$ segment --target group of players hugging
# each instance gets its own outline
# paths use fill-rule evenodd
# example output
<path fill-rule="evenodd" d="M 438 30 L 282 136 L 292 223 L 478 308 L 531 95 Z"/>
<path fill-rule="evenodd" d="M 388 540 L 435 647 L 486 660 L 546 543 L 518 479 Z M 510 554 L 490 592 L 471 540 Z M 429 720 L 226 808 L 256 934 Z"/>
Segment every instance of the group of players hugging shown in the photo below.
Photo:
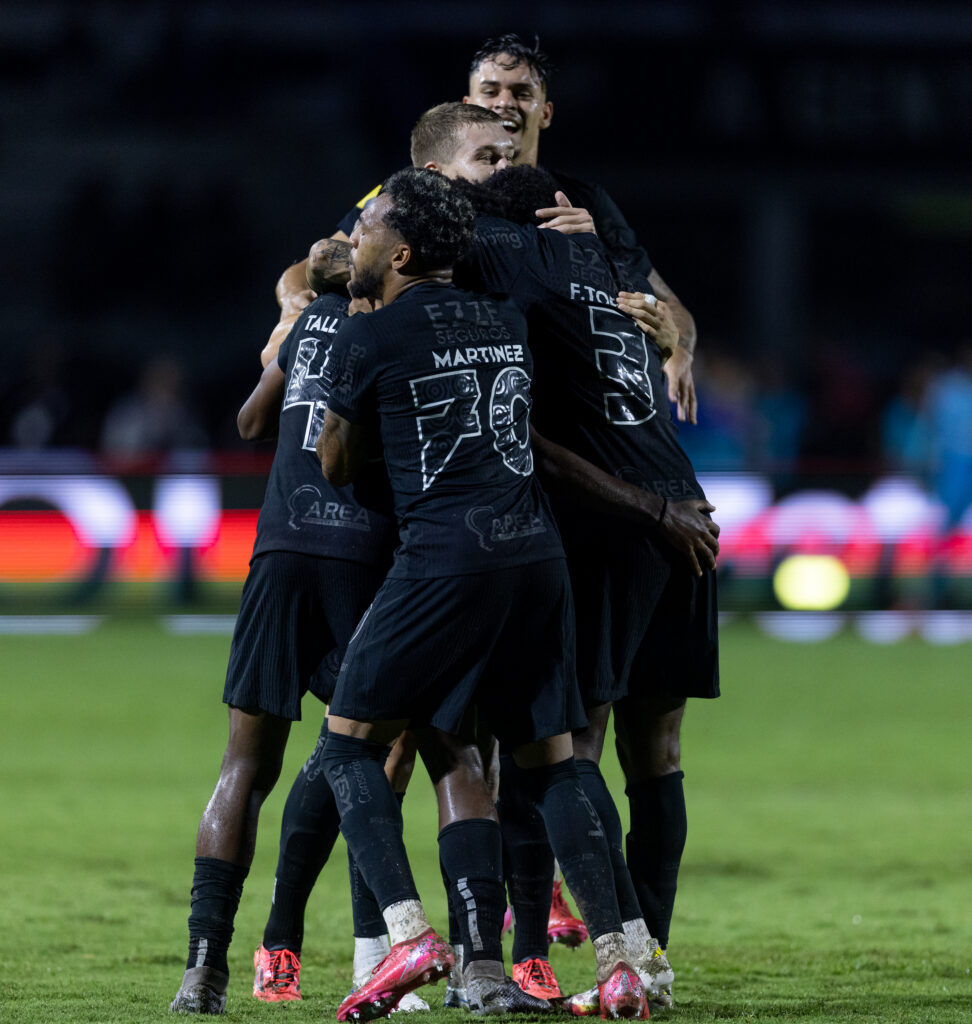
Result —
<path fill-rule="evenodd" d="M 281 320 L 263 352 L 264 372 L 237 419 L 244 439 L 278 438 L 232 645 L 223 698 L 229 709 L 229 738 L 219 778 L 198 830 L 185 977 L 170 1009 L 183 1013 L 223 1013 L 234 919 L 253 853 L 260 806 L 278 778 L 289 729 L 308 688 L 329 705 L 319 740 L 287 796 L 270 916 L 255 958 L 254 997 L 269 1002 L 297 1000 L 305 907 L 340 830 L 347 843 L 355 937 L 353 988 L 336 1013 L 343 1022 L 429 1008 L 414 989 L 448 976 L 445 1005 L 479 1015 L 518 1012 L 646 1019 L 651 1007 L 671 1008 L 673 972 L 665 952 L 685 832 L 679 735 L 686 698 L 718 696 L 716 578 L 718 525 L 678 440 L 669 400 L 682 420 L 696 418 L 691 366 L 695 326 L 601 188 L 537 168 L 538 135 L 552 120 L 546 56 L 514 35 L 488 41 L 472 61 L 468 97 L 423 113 L 412 134 L 411 166 L 393 175 L 280 280 Z M 404 848 L 401 803 L 417 752 L 429 772 L 438 800 L 440 865 L 450 907 L 448 942 L 429 927 Z M 589 934 L 597 961 L 593 987 L 569 997 L 562 993 L 547 958 L 549 941 L 583 942 Z M 598 767 L 611 708 L 631 818 L 625 845 L 618 811 Z M 512 909 L 513 978 L 506 975 L 501 942 Z M 571 890 L 583 922 L 571 916 L 554 874 Z"/>

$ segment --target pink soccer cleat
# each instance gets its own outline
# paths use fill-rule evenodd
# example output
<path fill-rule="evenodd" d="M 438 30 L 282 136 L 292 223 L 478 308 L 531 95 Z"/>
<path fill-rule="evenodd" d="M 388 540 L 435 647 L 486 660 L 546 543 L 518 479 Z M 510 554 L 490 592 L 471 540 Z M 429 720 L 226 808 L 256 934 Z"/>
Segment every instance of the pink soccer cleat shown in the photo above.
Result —
<path fill-rule="evenodd" d="M 561 943 L 571 947 L 576 947 L 582 944 L 588 937 L 588 929 L 581 920 L 573 915 L 562 891 L 562 882 L 558 881 L 553 883 L 553 891 L 547 931 L 548 943 Z"/>
<path fill-rule="evenodd" d="M 337 1021 L 366 1021 L 390 1014 L 404 995 L 422 985 L 449 975 L 453 967 L 454 957 L 450 945 L 430 928 L 415 938 L 394 944 L 388 955 L 374 968 L 371 978 L 342 1002 L 337 1012 Z"/>
<path fill-rule="evenodd" d="M 302 999 L 299 982 L 300 968 L 300 961 L 294 953 L 286 949 L 269 951 L 261 944 L 254 954 L 254 965 L 255 973 L 253 989 L 253 995 L 256 999 L 267 1002 L 290 1001 L 298 1001 Z"/>
<path fill-rule="evenodd" d="M 649 1010 L 645 989 L 636 971 L 623 961 L 617 964 L 614 971 L 606 982 L 598 984 L 600 1007 L 600 1015 L 602 1019 L 633 1019 L 644 1020 L 649 1019 Z"/>

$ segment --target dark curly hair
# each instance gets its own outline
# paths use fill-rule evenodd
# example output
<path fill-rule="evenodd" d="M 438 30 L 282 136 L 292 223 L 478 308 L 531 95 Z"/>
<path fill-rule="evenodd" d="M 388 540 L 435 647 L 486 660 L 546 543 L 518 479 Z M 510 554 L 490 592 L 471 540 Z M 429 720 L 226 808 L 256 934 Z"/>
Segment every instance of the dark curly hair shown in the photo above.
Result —
<path fill-rule="evenodd" d="M 486 40 L 474 55 L 469 70 L 470 75 L 475 73 L 484 61 L 490 60 L 495 61 L 506 69 L 512 69 L 522 64 L 526 64 L 543 89 L 544 93 L 548 93 L 552 73 L 555 69 L 549 57 L 539 48 L 539 35 L 535 36 L 533 47 L 528 46 L 516 33 L 508 33 L 497 37 L 493 37 Z M 502 55 L 507 55 L 511 60 L 500 62 L 495 59 Z"/>
<path fill-rule="evenodd" d="M 546 208 L 555 206 L 555 194 L 560 186 L 546 170 L 521 164 L 498 171 L 485 181 L 478 184 L 459 179 L 452 184 L 471 202 L 477 216 L 493 216 L 503 218 L 519 224 L 540 224 L 534 213 L 538 208 Z"/>
<path fill-rule="evenodd" d="M 472 244 L 475 228 L 475 211 L 467 198 L 454 189 L 447 178 L 433 171 L 409 167 L 393 174 L 382 184 L 381 195 L 388 197 L 392 204 L 383 221 L 403 237 L 412 249 L 416 272 L 421 273 L 451 267 L 466 254 Z"/>

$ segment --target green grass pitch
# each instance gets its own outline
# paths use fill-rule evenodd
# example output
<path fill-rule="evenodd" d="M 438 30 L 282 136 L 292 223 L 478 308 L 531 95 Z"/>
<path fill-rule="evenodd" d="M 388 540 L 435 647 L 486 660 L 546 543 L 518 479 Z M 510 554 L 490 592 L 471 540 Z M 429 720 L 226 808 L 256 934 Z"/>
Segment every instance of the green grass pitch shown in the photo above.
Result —
<path fill-rule="evenodd" d="M 676 973 L 676 1009 L 667 1019 L 683 1021 L 969 1022 L 972 1018 L 972 685 L 969 647 L 933 648 L 912 640 L 887 648 L 868 646 L 849 633 L 820 646 L 783 645 L 739 622 L 723 631 L 723 699 L 690 705 L 682 732 L 690 831 L 669 951 Z M 225 738 L 225 712 L 219 702 L 229 638 L 169 636 L 154 620 L 108 622 L 84 637 L 1 637 L 0 848 L 0 1022 L 162 1022 L 182 975 L 195 828 L 216 778 Z M 317 703 L 309 697 L 292 737 L 282 780 L 264 809 L 257 854 L 244 895 L 231 952 L 230 1021 L 330 1020 L 350 981 L 351 930 L 342 842 L 311 900 L 305 942 L 302 1005 L 259 1005 L 250 996 L 252 950 L 260 939 L 270 893 L 280 815 L 289 780 L 313 745 L 319 723 Z M 432 790 L 419 768 L 406 804 L 407 845 L 433 923 L 445 928 L 444 900 L 438 877 Z M 588 987 L 594 961 L 589 944 L 577 953 L 554 947 L 552 961 L 565 989 Z M 443 985 L 428 990 L 435 1022 L 456 1021 L 456 1012 L 441 1010 Z M 604 768 L 617 796 L 623 795 L 612 752 Z"/>

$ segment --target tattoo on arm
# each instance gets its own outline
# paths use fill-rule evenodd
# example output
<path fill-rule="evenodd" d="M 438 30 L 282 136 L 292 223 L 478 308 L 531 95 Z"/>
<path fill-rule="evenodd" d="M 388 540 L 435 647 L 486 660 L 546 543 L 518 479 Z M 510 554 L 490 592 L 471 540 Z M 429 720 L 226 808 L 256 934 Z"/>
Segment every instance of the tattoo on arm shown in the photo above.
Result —
<path fill-rule="evenodd" d="M 319 293 L 329 291 L 343 291 L 349 279 L 348 261 L 351 248 L 350 243 L 332 239 L 323 239 L 312 246 L 308 259 L 307 278 L 312 288 Z"/>

